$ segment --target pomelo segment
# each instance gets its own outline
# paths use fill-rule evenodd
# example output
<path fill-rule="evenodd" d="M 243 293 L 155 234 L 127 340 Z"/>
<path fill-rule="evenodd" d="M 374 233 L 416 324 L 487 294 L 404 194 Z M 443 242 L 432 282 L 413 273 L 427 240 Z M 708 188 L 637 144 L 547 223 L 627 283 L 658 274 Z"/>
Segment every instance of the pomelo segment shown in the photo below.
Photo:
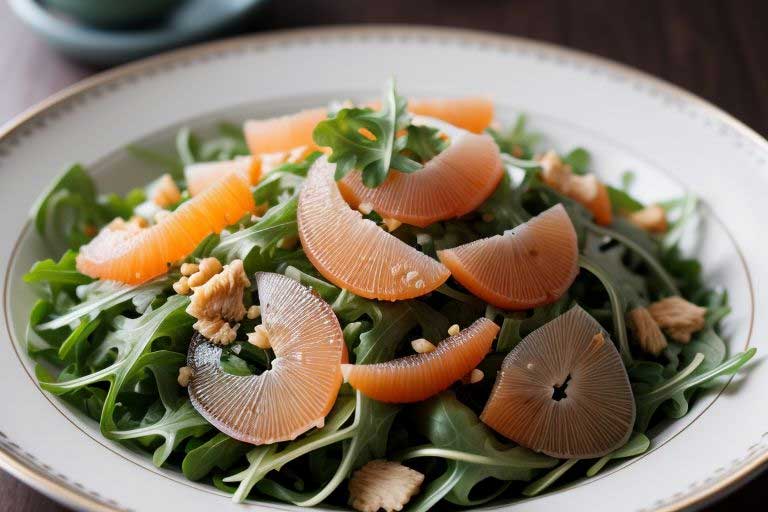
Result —
<path fill-rule="evenodd" d="M 579 272 L 577 237 L 573 226 L 563 206 L 559 204 L 505 233 L 438 252 L 438 257 L 451 272 L 454 278 L 475 295 L 497 307 L 505 309 L 527 309 L 553 302 L 563 295 L 573 282 Z"/>
<path fill-rule="evenodd" d="M 191 196 L 196 196 L 212 184 L 221 179 L 229 173 L 235 172 L 253 186 L 259 181 L 261 174 L 260 158 L 251 156 L 244 156 L 232 160 L 196 163 L 185 167 L 184 172 L 188 191 Z"/>
<path fill-rule="evenodd" d="M 498 325 L 486 318 L 480 318 L 467 328 L 439 343 L 434 351 L 405 357 L 382 363 L 366 365 L 342 365 L 342 372 L 346 381 L 367 396 L 378 401 L 394 403 L 409 403 L 424 400 L 446 389 L 475 368 L 486 356 L 499 330 Z"/>
<path fill-rule="evenodd" d="M 354 210 L 345 202 L 333 178 L 335 166 L 322 157 L 313 164 L 300 193 L 297 216 L 300 240 L 307 257 L 324 277 L 338 286 L 366 298 L 385 300 L 396 300 L 409 299 L 429 293 L 447 280 L 449 272 L 445 266 L 406 244 Z"/>
<path fill-rule="evenodd" d="M 635 419 L 635 404 L 628 376 L 619 354 L 601 325 L 581 308 L 575 307 L 528 335 L 505 358 L 490 397 L 480 417 L 483 422 L 501 434 L 528 448 L 554 457 L 568 459 L 586 459 L 600 457 L 622 446 L 631 434 Z"/>
<path fill-rule="evenodd" d="M 504 173 L 499 149 L 490 136 L 472 134 L 462 130 L 451 130 L 458 135 L 452 139 L 449 147 L 426 163 L 422 169 L 414 173 L 402 173 L 392 169 L 386 180 L 377 188 L 370 188 L 363 185 L 361 172 L 350 172 L 337 184 L 346 201 L 355 209 L 362 203 L 370 204 L 376 212 L 382 216 L 420 227 L 424 227 L 435 222 L 461 216 L 474 210 L 494 192 Z"/>
<path fill-rule="evenodd" d="M 408 100 L 408 111 L 412 114 L 436 118 L 468 131 L 478 134 L 483 132 L 492 123 L 494 116 L 494 104 L 489 98 L 477 96 L 449 98 L 416 98 Z M 376 101 L 366 105 L 376 109 L 380 108 L 380 103 Z"/>
<path fill-rule="evenodd" d="M 294 114 L 261 120 L 249 120 L 244 123 L 243 129 L 247 144 L 253 155 L 286 151 L 301 146 L 316 148 L 312 135 L 315 126 L 327 117 L 327 111 L 323 107 L 301 111 Z"/>
<path fill-rule="evenodd" d="M 220 367 L 221 348 L 196 335 L 189 349 L 187 363 L 195 373 L 188 387 L 191 403 L 216 428 L 233 438 L 257 445 L 292 440 L 313 427 L 322 427 L 326 416 L 335 402 L 341 383 L 340 363 L 344 353 L 344 342 L 341 327 L 330 306 L 297 281 L 279 274 L 260 272 L 255 275 L 261 307 L 262 325 L 266 328 L 275 357 L 270 369 L 259 375 L 237 376 L 226 373 Z"/>
<path fill-rule="evenodd" d="M 232 160 L 195 163 L 185 167 L 184 172 L 188 190 L 191 196 L 197 195 L 213 183 L 233 171 L 245 179 L 252 185 L 256 185 L 262 177 L 283 164 L 301 162 L 312 150 L 307 146 L 300 146 L 287 151 L 238 157 Z"/>
<path fill-rule="evenodd" d="M 114 280 L 130 284 L 137 284 L 166 273 L 173 263 L 189 255 L 204 238 L 212 233 L 217 233 L 227 226 L 236 222 L 245 214 L 254 210 L 254 200 L 247 183 L 237 174 L 231 173 L 194 198 L 183 204 L 158 224 L 148 228 L 126 230 L 113 223 L 107 226 L 88 244 L 80 248 L 76 262 L 78 271 L 94 278 Z"/>

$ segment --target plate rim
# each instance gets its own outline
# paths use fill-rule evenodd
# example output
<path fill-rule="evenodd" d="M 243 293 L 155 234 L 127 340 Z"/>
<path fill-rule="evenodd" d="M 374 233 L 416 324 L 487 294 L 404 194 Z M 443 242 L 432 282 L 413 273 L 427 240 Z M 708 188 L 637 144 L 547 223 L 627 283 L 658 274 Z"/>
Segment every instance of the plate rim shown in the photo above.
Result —
<path fill-rule="evenodd" d="M 39 116 L 67 101 L 97 88 L 166 64 L 183 62 L 188 59 L 224 52 L 253 44 L 267 44 L 275 41 L 312 38 L 325 39 L 340 35 L 391 36 L 429 36 L 451 40 L 463 44 L 484 42 L 511 45 L 562 57 L 609 71 L 655 88 L 701 109 L 756 145 L 768 150 L 768 140 L 740 120 L 701 97 L 667 81 L 623 63 L 583 51 L 533 39 L 480 30 L 413 24 L 372 24 L 368 25 L 334 25 L 319 27 L 282 29 L 215 40 L 168 51 L 100 72 L 73 84 L 31 106 L 0 125 L 0 142 L 6 141 Z M 20 458 L 0 443 L 0 468 L 49 497 L 78 509 L 100 511 L 119 510 L 58 481 Z M 668 512 L 700 507 L 745 484 L 768 466 L 768 451 L 761 456 L 747 462 L 724 478 L 696 492 L 660 506 L 657 510 Z"/>

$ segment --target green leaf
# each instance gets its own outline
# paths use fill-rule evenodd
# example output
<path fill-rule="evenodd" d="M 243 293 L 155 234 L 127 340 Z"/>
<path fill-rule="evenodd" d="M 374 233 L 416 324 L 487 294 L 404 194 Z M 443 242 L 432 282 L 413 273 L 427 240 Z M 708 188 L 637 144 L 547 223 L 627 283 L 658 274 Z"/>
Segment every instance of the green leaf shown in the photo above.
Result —
<path fill-rule="evenodd" d="M 433 504 L 443 497 L 455 504 L 466 506 L 477 506 L 492 499 L 505 489 L 507 484 L 500 484 L 496 490 L 485 496 L 470 498 L 470 493 L 479 482 L 492 478 L 505 482 L 513 480 L 529 481 L 540 469 L 552 467 L 557 464 L 557 459 L 535 453 L 525 448 L 501 444 L 489 429 L 481 422 L 473 411 L 458 401 L 453 393 L 445 392 L 415 407 L 412 416 L 420 433 L 431 441 L 431 445 L 412 449 L 398 455 L 397 460 L 407 460 L 419 457 L 437 457 L 449 460 L 447 471 L 439 480 L 443 482 L 420 496 L 416 505 L 415 510 L 425 510 L 424 504 Z"/>
<path fill-rule="evenodd" d="M 407 127 L 407 141 L 405 147 L 406 150 L 410 151 L 418 157 L 421 162 L 426 162 L 433 158 L 448 147 L 448 142 L 440 137 L 440 131 L 435 128 L 427 126 L 418 126 L 412 125 Z"/>
<path fill-rule="evenodd" d="M 675 401 L 681 408 L 681 403 L 685 403 L 685 411 L 687 411 L 687 400 L 685 396 L 686 391 L 707 385 L 719 377 L 734 374 L 755 355 L 756 350 L 754 347 L 736 355 L 713 368 L 702 372 L 697 372 L 698 367 L 704 362 L 705 356 L 700 353 L 684 368 L 674 376 L 648 389 L 638 392 L 636 387 L 635 397 L 637 413 L 635 428 L 638 432 L 645 432 L 656 410 L 663 404 L 669 400 Z M 637 377 L 636 372 L 633 376 L 633 382 Z"/>
<path fill-rule="evenodd" d="M 631 436 L 625 445 L 602 457 L 589 468 L 586 474 L 589 477 L 593 477 L 599 473 L 609 461 L 617 459 L 633 457 L 646 452 L 650 446 L 650 440 L 644 434 L 637 432 L 633 432 Z"/>
<path fill-rule="evenodd" d="M 164 305 L 155 310 L 150 310 L 138 318 L 118 317 L 115 321 L 116 330 L 109 333 L 104 340 L 90 356 L 93 364 L 114 358 L 110 364 L 85 376 L 56 382 L 44 381 L 40 383 L 42 388 L 54 394 L 65 394 L 98 382 L 108 382 L 109 389 L 100 421 L 101 431 L 107 437 L 118 430 L 113 416 L 118 395 L 126 383 L 135 377 L 137 373 L 154 361 L 150 358 L 140 359 L 150 352 L 152 344 L 155 340 L 166 337 L 172 341 L 178 341 L 189 338 L 193 319 L 184 311 L 189 299 L 183 296 L 176 295 L 169 298 Z M 183 354 L 175 354 L 180 358 L 177 368 L 183 364 Z"/>
<path fill-rule="evenodd" d="M 171 279 L 166 275 L 146 283 L 130 286 L 110 281 L 99 281 L 92 283 L 91 293 L 85 297 L 83 301 L 51 320 L 38 326 L 38 330 L 51 330 L 73 324 L 84 318 L 95 319 L 103 311 L 129 302 L 138 300 L 144 303 L 153 299 L 170 285 Z"/>
<path fill-rule="evenodd" d="M 563 159 L 563 162 L 571 166 L 574 173 L 582 175 L 588 173 L 591 156 L 589 152 L 584 148 L 578 147 L 569 152 Z"/>
<path fill-rule="evenodd" d="M 189 480 L 196 481 L 205 477 L 215 468 L 227 470 L 231 467 L 252 448 L 252 446 L 234 439 L 222 433 L 218 433 L 204 444 L 190 451 L 185 457 L 182 463 L 182 471 Z"/>
<path fill-rule="evenodd" d="M 77 286 L 83 284 L 87 284 L 93 281 L 92 278 L 82 274 L 76 270 L 76 261 L 77 253 L 68 249 L 57 262 L 52 259 L 48 259 L 36 262 L 29 271 L 23 278 L 26 283 L 42 283 L 46 289 L 48 297 L 53 301 L 62 289 L 67 289 L 71 291 Z"/>
<path fill-rule="evenodd" d="M 274 265 L 271 257 L 280 240 L 284 238 L 297 235 L 296 208 L 299 201 L 294 197 L 289 200 L 271 208 L 266 212 L 265 216 L 253 225 L 249 227 L 221 237 L 220 241 L 211 254 L 223 261 L 231 261 L 235 259 L 242 259 L 247 273 L 252 273 L 258 270 L 274 270 Z"/>
<path fill-rule="evenodd" d="M 199 161 L 200 144 L 197 138 L 188 127 L 184 127 L 179 130 L 176 139 L 176 147 L 179 158 L 183 165 L 191 165 Z"/>
<path fill-rule="evenodd" d="M 535 152 L 536 146 L 542 137 L 541 134 L 528 131 L 527 126 L 527 119 L 524 114 L 520 114 L 517 119 L 515 124 L 509 129 L 505 131 L 501 131 L 490 128 L 486 131 L 492 136 L 502 152 L 520 158 L 530 159 Z"/>
<path fill-rule="evenodd" d="M 625 191 L 609 185 L 607 188 L 608 194 L 613 212 L 618 214 L 634 212 L 643 209 L 643 204 L 636 200 Z"/>
<path fill-rule="evenodd" d="M 579 459 L 569 459 L 539 479 L 530 484 L 522 490 L 522 494 L 529 497 L 536 496 L 551 486 L 579 461 Z"/>
<path fill-rule="evenodd" d="M 362 170 L 362 182 L 369 187 L 376 187 L 384 181 L 391 168 L 404 172 L 413 172 L 421 168 L 420 164 L 401 154 L 406 142 L 405 138 L 397 138 L 396 133 L 410 124 L 410 117 L 407 112 L 405 99 L 396 93 L 394 81 L 390 80 L 385 89 L 380 110 L 349 108 L 340 110 L 335 117 L 319 122 L 313 133 L 314 142 L 319 146 L 332 148 L 329 161 L 336 164 L 336 180 L 340 179 L 353 170 Z M 374 136 L 374 141 L 361 134 L 360 130 L 366 130 Z"/>

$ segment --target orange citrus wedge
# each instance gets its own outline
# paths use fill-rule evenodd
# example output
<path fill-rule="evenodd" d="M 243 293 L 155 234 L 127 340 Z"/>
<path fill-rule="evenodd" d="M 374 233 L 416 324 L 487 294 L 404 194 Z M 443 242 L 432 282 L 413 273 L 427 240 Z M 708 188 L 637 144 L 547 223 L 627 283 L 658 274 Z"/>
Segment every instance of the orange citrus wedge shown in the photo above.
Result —
<path fill-rule="evenodd" d="M 471 292 L 492 305 L 505 309 L 526 309 L 554 302 L 569 288 L 579 272 L 577 237 L 573 226 L 563 206 L 559 204 L 505 233 L 438 252 L 438 257 L 450 270 L 454 278 Z"/>
<path fill-rule="evenodd" d="M 408 111 L 413 114 L 436 118 L 474 133 L 482 133 L 490 124 L 494 117 L 494 104 L 490 99 L 483 97 L 471 97 L 449 98 L 436 98 L 408 99 Z M 374 101 L 366 105 L 375 109 L 380 108 L 380 102 Z"/>
<path fill-rule="evenodd" d="M 363 185 L 361 172 L 350 172 L 337 184 L 346 201 L 354 208 L 358 208 L 360 204 L 367 203 L 382 217 L 390 218 L 419 227 L 424 227 L 435 222 L 461 216 L 474 210 L 493 193 L 503 175 L 502 160 L 497 146 L 489 135 L 477 135 L 461 130 L 452 130 L 458 134 L 453 138 L 449 147 L 426 163 L 422 169 L 414 173 L 403 173 L 392 170 L 385 181 L 375 189 Z"/>
<path fill-rule="evenodd" d="M 231 160 L 196 163 L 185 167 L 184 172 L 188 191 L 191 196 L 195 196 L 199 194 L 213 183 L 221 179 L 228 174 L 233 172 L 241 176 L 252 185 L 258 183 L 261 175 L 261 162 L 260 158 L 249 156 L 245 156 Z"/>
<path fill-rule="evenodd" d="M 261 120 L 249 120 L 244 123 L 244 133 L 248 147 L 253 155 L 286 151 L 299 146 L 308 146 L 316 149 L 312 135 L 315 126 L 327 117 L 327 111 L 323 107 L 301 111 L 294 114 Z"/>
<path fill-rule="evenodd" d="M 280 274 L 258 272 L 255 277 L 261 306 L 262 324 L 266 329 L 275 358 L 271 363 L 271 368 L 258 375 L 238 376 L 226 373 L 220 367 L 221 348 L 196 335 L 190 345 L 187 364 L 195 371 L 188 388 L 192 405 L 217 429 L 235 439 L 258 445 L 291 440 L 313 427 L 322 427 L 326 416 L 335 402 L 341 383 L 340 363 L 345 347 L 341 327 L 330 306 L 298 282 Z"/>
<path fill-rule="evenodd" d="M 212 185 L 201 194 L 183 204 L 159 223 L 149 228 L 139 228 L 125 229 L 126 223 L 114 222 L 102 229 L 90 243 L 80 248 L 76 262 L 78 271 L 91 277 L 119 281 L 130 284 L 140 283 L 165 273 L 173 263 L 189 255 L 208 234 L 220 232 L 223 228 L 236 222 L 245 214 L 254 210 L 254 200 L 247 183 L 237 174 L 232 173 Z"/>
<path fill-rule="evenodd" d="M 334 284 L 362 297 L 383 300 L 396 300 L 409 299 L 429 293 L 447 280 L 450 272 L 442 264 L 406 244 L 354 210 L 344 201 L 333 178 L 335 165 L 328 162 L 327 157 L 322 157 L 315 162 L 310 170 L 300 193 L 297 216 L 300 240 L 307 257 L 323 276 Z"/>
<path fill-rule="evenodd" d="M 499 329 L 498 325 L 486 318 L 480 318 L 467 328 L 439 343 L 433 352 L 412 355 L 382 363 L 366 365 L 353 365 L 345 364 L 341 366 L 344 380 L 368 397 L 382 402 L 399 403 L 409 403 L 424 400 L 448 388 L 455 382 L 474 369 L 486 356 Z"/>

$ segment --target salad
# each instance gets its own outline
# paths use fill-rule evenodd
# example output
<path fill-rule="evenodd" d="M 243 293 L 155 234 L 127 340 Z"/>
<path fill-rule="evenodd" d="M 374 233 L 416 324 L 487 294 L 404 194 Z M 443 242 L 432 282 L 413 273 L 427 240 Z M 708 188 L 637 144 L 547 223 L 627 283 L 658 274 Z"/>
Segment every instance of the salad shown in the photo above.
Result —
<path fill-rule="evenodd" d="M 511 128 L 497 125 L 492 102 L 483 98 L 405 100 L 389 81 L 379 101 L 355 105 L 349 102 L 237 126 L 222 124 L 218 136 L 201 138 L 186 128 L 179 131 L 174 155 L 129 146 L 138 164 L 158 169 L 158 179 L 125 195 L 99 193 L 84 166 L 72 165 L 37 204 L 33 222 L 55 257 L 36 263 L 24 277 L 40 296 L 29 316 L 28 347 L 41 386 L 98 422 L 103 436 L 152 457 L 154 465 L 178 469 L 190 480 L 209 483 L 238 500 L 273 500 L 305 506 L 324 504 L 363 511 L 468 507 L 534 496 L 575 479 L 594 476 L 615 462 L 647 452 L 657 429 L 685 415 L 698 390 L 738 371 L 753 355 L 755 349 L 729 356 L 718 325 L 729 312 L 727 293 L 703 281 L 700 263 L 683 255 L 678 245 L 684 226 L 696 213 L 696 199 L 688 196 L 646 206 L 631 195 L 632 173 L 626 173 L 620 187 L 604 184 L 592 170 L 588 151 L 580 147 L 564 154 L 544 150 L 522 115 Z"/>

